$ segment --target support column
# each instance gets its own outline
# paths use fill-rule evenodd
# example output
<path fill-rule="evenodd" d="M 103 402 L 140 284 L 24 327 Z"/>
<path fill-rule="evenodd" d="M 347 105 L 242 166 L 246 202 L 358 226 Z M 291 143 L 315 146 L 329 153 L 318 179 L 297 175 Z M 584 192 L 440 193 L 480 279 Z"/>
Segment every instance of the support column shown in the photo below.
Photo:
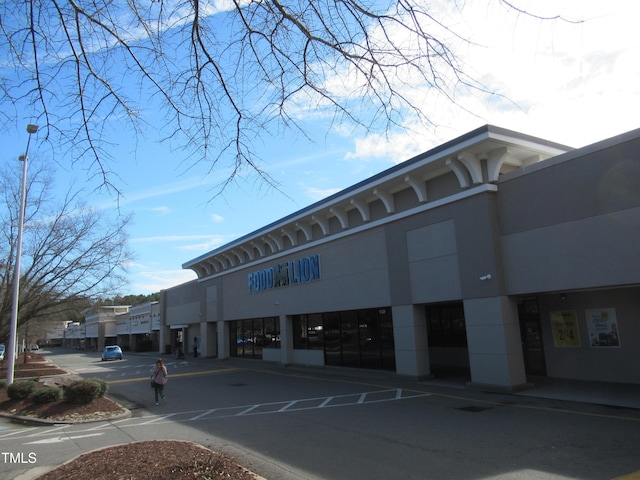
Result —
<path fill-rule="evenodd" d="M 464 307 L 471 375 L 470 387 L 489 388 L 499 391 L 514 391 L 530 388 L 527 384 L 523 358 L 516 300 L 505 296 L 464 300 Z"/>
<path fill-rule="evenodd" d="M 229 342 L 230 340 L 229 323 L 222 320 L 218 320 L 217 323 L 217 339 L 218 355 L 218 359 L 228 359 L 230 356 L 230 349 Z"/>
<path fill-rule="evenodd" d="M 200 328 L 196 327 L 196 332 L 200 332 L 195 335 L 199 340 L 199 349 L 198 356 L 201 357 L 206 358 L 209 356 L 209 352 L 208 345 L 210 340 L 208 335 L 207 322 L 206 321 L 198 323 Z M 191 355 L 193 354 L 193 339 L 190 345 L 190 351 Z"/>
<path fill-rule="evenodd" d="M 284 365 L 289 365 L 293 363 L 293 323 L 291 317 L 287 317 L 286 315 L 279 315 L 280 335 L 280 341 L 281 363 Z"/>
<path fill-rule="evenodd" d="M 431 377 L 427 336 L 426 315 L 424 307 L 411 305 L 392 306 L 393 324 L 396 361 L 396 372 L 399 374 L 412 376 L 419 379 Z"/>
<path fill-rule="evenodd" d="M 202 351 L 201 353 L 204 358 L 209 358 L 216 357 L 218 352 L 217 345 L 217 331 L 216 333 L 217 322 L 206 322 L 204 325 L 201 346 Z"/>
<path fill-rule="evenodd" d="M 158 332 L 158 353 L 162 354 L 166 353 L 166 345 L 171 345 L 171 335 L 169 327 L 165 326 L 163 321 Z"/>

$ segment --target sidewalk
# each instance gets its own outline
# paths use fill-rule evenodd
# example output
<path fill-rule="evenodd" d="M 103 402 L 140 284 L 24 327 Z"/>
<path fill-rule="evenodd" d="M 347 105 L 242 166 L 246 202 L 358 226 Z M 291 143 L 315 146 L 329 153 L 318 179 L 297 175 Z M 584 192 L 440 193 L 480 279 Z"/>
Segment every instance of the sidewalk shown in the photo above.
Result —
<path fill-rule="evenodd" d="M 640 409 L 640 384 L 631 384 L 608 382 L 585 381 L 544 377 L 530 376 L 526 379 L 532 385 L 531 389 L 514 392 L 511 394 L 519 396 L 551 399 L 610 406 L 610 407 Z M 452 375 L 445 375 L 440 378 L 425 381 L 426 384 L 442 387 L 449 387 L 461 389 L 465 389 L 467 384 L 470 380 L 470 376 Z"/>
<path fill-rule="evenodd" d="M 614 407 L 640 409 L 640 384 L 627 384 L 608 382 L 593 382 L 542 377 L 531 377 L 530 380 L 534 386 L 531 390 L 517 393 L 519 395 L 533 397 L 565 400 L 603 405 Z"/>

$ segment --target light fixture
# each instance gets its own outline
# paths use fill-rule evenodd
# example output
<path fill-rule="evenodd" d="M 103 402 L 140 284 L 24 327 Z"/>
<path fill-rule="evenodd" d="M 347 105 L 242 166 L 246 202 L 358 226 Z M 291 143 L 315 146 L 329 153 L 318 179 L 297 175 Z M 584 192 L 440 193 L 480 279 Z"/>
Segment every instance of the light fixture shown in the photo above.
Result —
<path fill-rule="evenodd" d="M 23 171 L 21 195 L 21 202 L 19 216 L 19 221 L 13 286 L 12 309 L 10 328 L 10 335 L 7 350 L 7 386 L 13 383 L 17 340 L 17 323 L 19 292 L 19 286 L 21 267 L 22 238 L 23 234 L 26 199 L 26 191 L 28 160 L 28 153 L 30 144 L 31 136 L 37 132 L 38 126 L 34 124 L 28 124 L 26 129 L 29 135 L 25 152 L 26 153 L 18 158 L 23 162 Z"/>
<path fill-rule="evenodd" d="M 479 280 L 484 281 L 490 280 L 492 277 L 492 275 L 491 274 L 487 274 L 480 277 L 479 276 Z"/>

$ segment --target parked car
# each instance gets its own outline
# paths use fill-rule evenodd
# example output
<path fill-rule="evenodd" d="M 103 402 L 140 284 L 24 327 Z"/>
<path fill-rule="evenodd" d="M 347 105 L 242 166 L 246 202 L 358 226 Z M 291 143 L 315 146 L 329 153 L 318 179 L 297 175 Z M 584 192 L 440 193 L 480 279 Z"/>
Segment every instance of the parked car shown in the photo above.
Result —
<path fill-rule="evenodd" d="M 0 361 L 4 360 L 5 356 L 5 346 L 4 344 L 0 344 Z"/>
<path fill-rule="evenodd" d="M 113 360 L 123 360 L 123 353 L 120 347 L 116 345 L 110 345 L 105 347 L 102 353 L 102 358 L 101 356 L 102 361 Z"/>

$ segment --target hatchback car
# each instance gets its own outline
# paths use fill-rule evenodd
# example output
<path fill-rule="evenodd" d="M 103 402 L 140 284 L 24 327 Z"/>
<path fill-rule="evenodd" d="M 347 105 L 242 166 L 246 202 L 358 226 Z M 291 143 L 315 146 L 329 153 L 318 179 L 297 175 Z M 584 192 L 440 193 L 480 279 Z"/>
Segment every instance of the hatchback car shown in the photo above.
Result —
<path fill-rule="evenodd" d="M 102 361 L 113 360 L 123 360 L 123 353 L 120 347 L 116 345 L 105 346 L 105 347 L 102 353 L 102 358 L 101 356 Z"/>

